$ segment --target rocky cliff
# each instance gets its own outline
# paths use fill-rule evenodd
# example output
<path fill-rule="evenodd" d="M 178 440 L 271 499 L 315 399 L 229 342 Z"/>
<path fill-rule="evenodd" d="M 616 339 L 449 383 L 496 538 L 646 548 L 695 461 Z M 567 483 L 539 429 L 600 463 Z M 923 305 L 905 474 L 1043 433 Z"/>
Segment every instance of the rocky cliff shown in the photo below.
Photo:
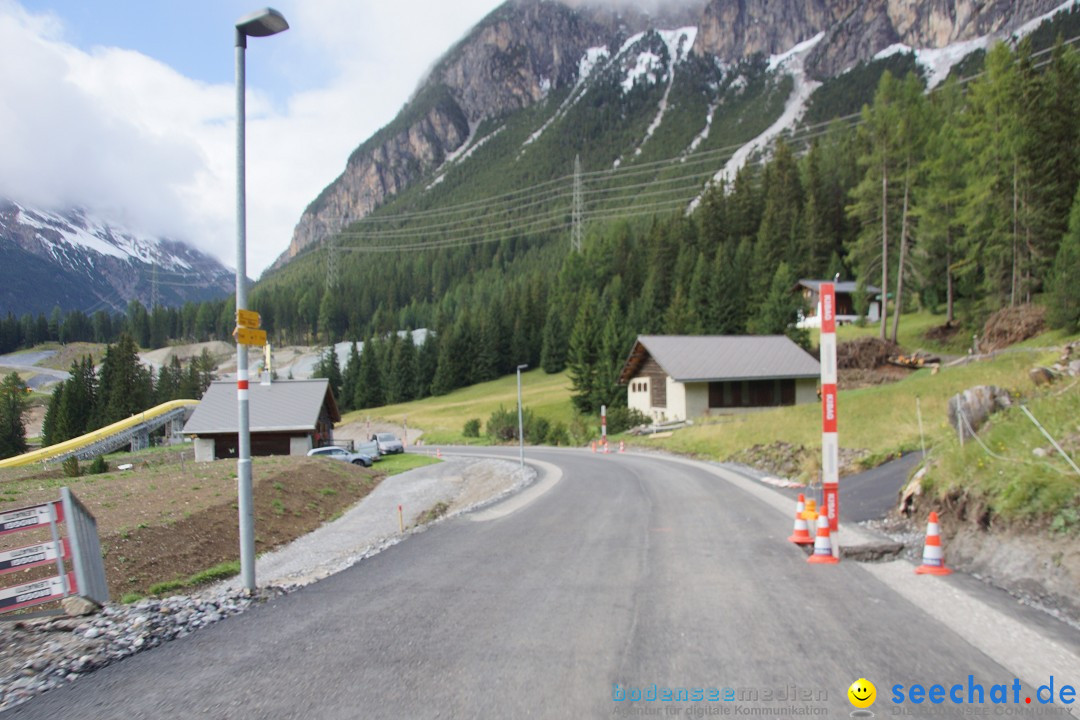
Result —
<path fill-rule="evenodd" d="M 936 48 L 990 34 L 1012 31 L 1027 20 L 1055 9 L 1061 0 L 837 0 L 693 0 L 644 4 L 638 9 L 624 2 L 615 6 L 596 0 L 510 0 L 485 18 L 435 66 L 400 116 L 353 152 L 343 173 L 308 206 L 296 227 L 290 245 L 274 265 L 279 267 L 301 252 L 367 215 L 391 197 L 429 176 L 454 152 L 469 143 L 482 120 L 504 116 L 535 104 L 552 92 L 576 83 L 586 50 L 603 46 L 613 53 L 630 35 L 649 28 L 698 27 L 693 53 L 732 65 L 755 54 L 776 55 L 823 33 L 804 62 L 809 77 L 823 81 L 899 43 L 914 48 Z"/>

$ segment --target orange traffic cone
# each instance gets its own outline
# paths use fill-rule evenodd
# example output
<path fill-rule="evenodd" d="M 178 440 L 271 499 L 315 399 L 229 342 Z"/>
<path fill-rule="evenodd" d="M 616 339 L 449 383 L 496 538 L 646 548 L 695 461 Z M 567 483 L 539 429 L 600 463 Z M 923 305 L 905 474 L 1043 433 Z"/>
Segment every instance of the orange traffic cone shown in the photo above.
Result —
<path fill-rule="evenodd" d="M 944 566 L 938 517 L 936 512 L 931 512 L 929 516 L 923 555 L 922 565 L 914 570 L 918 574 L 948 575 L 953 571 Z"/>
<path fill-rule="evenodd" d="M 821 519 L 816 523 L 817 527 L 816 536 L 814 543 L 814 553 L 806 560 L 810 563 L 835 564 L 839 562 L 837 558 L 833 556 L 832 551 L 828 519 L 821 515 Z"/>
<path fill-rule="evenodd" d="M 804 516 L 805 508 L 805 500 L 804 495 L 800 493 L 798 497 L 796 508 L 793 534 L 788 539 L 790 542 L 801 545 L 813 544 L 814 540 L 809 533 L 807 520 Z"/>
<path fill-rule="evenodd" d="M 609 451 L 609 446 L 606 440 L 603 443 L 603 453 L 605 454 L 609 454 L 610 450 Z"/>
<path fill-rule="evenodd" d="M 437 448 L 436 452 L 436 456 L 437 458 L 441 458 L 441 449 Z"/>
<path fill-rule="evenodd" d="M 620 439 L 619 448 L 619 453 L 621 453 L 625 452 L 625 442 L 621 440 Z"/>
<path fill-rule="evenodd" d="M 591 443 L 591 449 L 593 453 L 596 453 L 596 443 L 597 442 L 593 441 Z"/>

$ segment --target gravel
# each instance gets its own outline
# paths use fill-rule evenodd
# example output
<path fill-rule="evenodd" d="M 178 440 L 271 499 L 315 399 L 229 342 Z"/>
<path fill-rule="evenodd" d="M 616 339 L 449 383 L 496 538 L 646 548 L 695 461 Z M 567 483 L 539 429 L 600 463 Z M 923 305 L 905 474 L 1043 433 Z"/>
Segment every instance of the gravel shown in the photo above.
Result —
<path fill-rule="evenodd" d="M 195 594 L 158 599 L 145 599 L 131 605 L 110 603 L 93 616 L 75 618 L 60 616 L 0 622 L 0 711 L 136 653 L 185 636 L 197 630 L 344 569 L 430 526 L 418 524 L 419 516 L 443 502 L 447 512 L 433 523 L 494 503 L 533 482 L 536 472 L 528 469 L 523 477 L 516 463 L 491 459 L 457 458 L 384 479 L 375 491 L 338 519 L 280 549 L 256 559 L 256 576 L 261 586 L 253 593 L 241 587 L 238 577 Z M 402 505 L 406 532 L 399 532 L 397 507 Z"/>

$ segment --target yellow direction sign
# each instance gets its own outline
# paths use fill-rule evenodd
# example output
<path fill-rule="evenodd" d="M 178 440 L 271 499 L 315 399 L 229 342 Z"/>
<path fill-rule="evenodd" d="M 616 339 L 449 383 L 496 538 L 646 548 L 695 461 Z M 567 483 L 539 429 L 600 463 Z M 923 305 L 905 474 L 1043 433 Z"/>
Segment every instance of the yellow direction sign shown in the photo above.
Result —
<path fill-rule="evenodd" d="M 265 346 L 267 339 L 266 331 L 255 329 L 242 327 L 238 327 L 234 332 L 234 336 L 239 344 L 254 346 Z"/>
<path fill-rule="evenodd" d="M 258 312 L 254 311 L 239 309 L 236 314 L 237 316 L 237 325 L 242 328 L 257 329 L 261 326 L 261 318 Z"/>

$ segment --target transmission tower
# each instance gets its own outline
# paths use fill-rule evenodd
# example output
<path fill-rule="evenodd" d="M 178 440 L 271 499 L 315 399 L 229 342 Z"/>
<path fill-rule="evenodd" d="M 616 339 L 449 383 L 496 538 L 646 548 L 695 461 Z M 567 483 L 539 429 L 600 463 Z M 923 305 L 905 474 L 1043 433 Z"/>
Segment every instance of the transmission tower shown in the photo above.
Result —
<path fill-rule="evenodd" d="M 580 254 L 582 250 L 583 199 L 580 155 L 575 156 L 574 170 L 572 204 L 572 249 Z"/>

